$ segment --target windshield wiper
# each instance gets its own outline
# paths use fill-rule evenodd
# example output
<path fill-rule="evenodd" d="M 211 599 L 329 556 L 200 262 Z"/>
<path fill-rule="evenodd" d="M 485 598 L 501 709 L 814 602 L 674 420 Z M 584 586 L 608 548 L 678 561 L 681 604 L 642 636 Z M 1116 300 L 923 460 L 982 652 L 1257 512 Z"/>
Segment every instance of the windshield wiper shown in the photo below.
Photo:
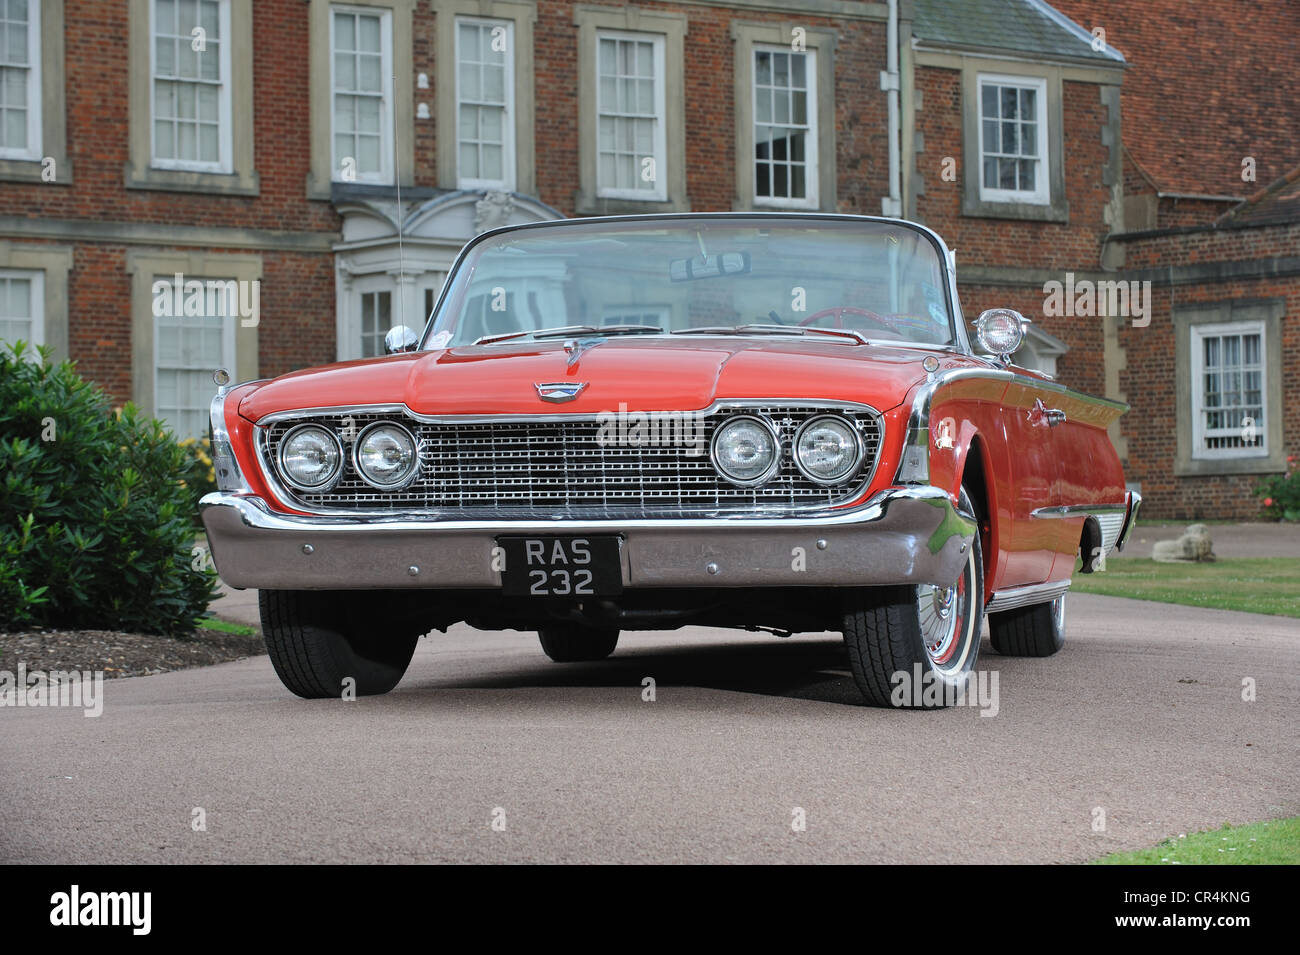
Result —
<path fill-rule="evenodd" d="M 648 334 L 663 333 L 663 328 L 659 326 L 639 324 L 626 324 L 605 326 L 575 325 L 546 329 L 521 331 L 482 337 L 472 344 L 477 345 L 487 344 L 527 336 L 537 340 L 581 334 L 602 337 L 627 334 Z"/>
<path fill-rule="evenodd" d="M 732 334 L 736 335 L 757 334 L 790 335 L 801 336 L 811 333 L 816 333 L 851 338 L 861 343 L 868 343 L 869 339 L 858 330 L 847 329 L 822 328 L 807 326 L 791 326 L 755 323 L 733 326 L 710 326 L 675 330 L 670 334 Z"/>

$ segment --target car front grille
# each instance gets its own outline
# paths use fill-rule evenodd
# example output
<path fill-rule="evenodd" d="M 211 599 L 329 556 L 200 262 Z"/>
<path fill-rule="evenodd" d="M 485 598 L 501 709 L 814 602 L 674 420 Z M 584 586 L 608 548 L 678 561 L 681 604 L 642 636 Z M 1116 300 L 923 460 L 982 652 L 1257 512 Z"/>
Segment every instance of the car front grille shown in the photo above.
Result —
<path fill-rule="evenodd" d="M 862 405 L 801 403 L 797 405 L 728 403 L 714 407 L 703 419 L 702 440 L 693 448 L 680 443 L 650 445 L 600 441 L 602 422 L 595 417 L 467 418 L 416 419 L 401 409 L 314 412 L 275 420 L 257 429 L 262 466 L 290 505 L 311 513 L 385 514 L 419 512 L 438 519 L 625 518 L 667 518 L 743 512 L 766 514 L 818 509 L 852 500 L 866 484 L 877 460 L 882 436 L 879 415 Z M 719 476 L 707 451 L 716 428 L 734 415 L 758 416 L 772 423 L 781 438 L 781 466 L 771 480 L 758 487 L 738 487 Z M 848 481 L 831 486 L 816 483 L 799 472 L 790 453 L 796 431 L 808 419 L 830 413 L 849 419 L 859 431 L 865 450 L 863 463 Z M 306 423 L 322 424 L 341 436 L 347 459 L 343 476 L 329 492 L 296 491 L 280 479 L 275 465 L 279 444 L 291 428 Z M 379 491 L 361 479 L 352 460 L 350 439 L 378 420 L 406 425 L 416 439 L 421 469 L 411 485 L 396 491 Z"/>

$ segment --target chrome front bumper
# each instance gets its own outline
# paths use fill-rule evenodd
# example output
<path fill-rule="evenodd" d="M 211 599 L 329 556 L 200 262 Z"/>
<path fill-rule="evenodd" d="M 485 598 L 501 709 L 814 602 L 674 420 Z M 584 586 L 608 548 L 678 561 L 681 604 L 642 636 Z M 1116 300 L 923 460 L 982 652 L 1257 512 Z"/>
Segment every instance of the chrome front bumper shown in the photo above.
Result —
<path fill-rule="evenodd" d="M 619 536 L 624 588 L 795 586 L 862 586 L 916 583 L 951 584 L 962 570 L 976 527 L 975 519 L 958 511 L 941 488 L 921 486 L 886 489 L 858 508 L 789 518 L 729 518 L 674 520 L 431 521 L 402 516 L 384 520 L 305 517 L 272 512 L 260 497 L 225 493 L 207 494 L 200 506 L 217 571 L 229 586 L 239 589 L 499 589 L 501 574 L 494 566 L 493 552 L 498 536 Z"/>

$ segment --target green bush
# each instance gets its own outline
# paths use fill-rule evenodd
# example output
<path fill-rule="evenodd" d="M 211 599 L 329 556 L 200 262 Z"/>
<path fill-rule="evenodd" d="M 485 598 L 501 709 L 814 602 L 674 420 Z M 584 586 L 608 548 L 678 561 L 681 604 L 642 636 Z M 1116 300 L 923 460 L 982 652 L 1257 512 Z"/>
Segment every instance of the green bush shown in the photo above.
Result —
<path fill-rule="evenodd" d="M 1287 469 L 1285 474 L 1270 475 L 1260 480 L 1255 489 L 1255 494 L 1261 498 L 1265 516 L 1275 520 L 1300 521 L 1300 473 L 1297 469 L 1297 460 L 1295 454 L 1287 457 Z"/>
<path fill-rule="evenodd" d="M 202 530 L 198 503 L 205 494 L 218 490 L 211 453 L 210 439 L 205 437 L 201 439 L 188 438 L 179 443 L 185 454 L 185 464 L 182 480 L 191 501 L 191 517 L 198 532 Z"/>
<path fill-rule="evenodd" d="M 43 349 L 38 357 L 21 343 L 0 351 L 0 631 L 32 626 L 118 630 L 182 635 L 191 633 L 216 591 L 215 575 L 194 547 L 193 491 L 185 486 L 187 453 L 159 421 L 143 418 L 131 404 L 115 412 L 103 390 L 77 376 L 71 361 L 52 365 Z"/>

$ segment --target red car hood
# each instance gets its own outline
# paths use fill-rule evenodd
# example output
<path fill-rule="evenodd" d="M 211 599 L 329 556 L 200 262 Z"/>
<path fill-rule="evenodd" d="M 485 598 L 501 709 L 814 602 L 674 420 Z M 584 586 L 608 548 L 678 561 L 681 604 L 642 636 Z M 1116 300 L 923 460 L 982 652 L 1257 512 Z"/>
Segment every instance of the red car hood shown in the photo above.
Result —
<path fill-rule="evenodd" d="M 240 403 L 240 414 L 254 422 L 271 413 L 309 408 L 377 404 L 404 404 L 418 414 L 539 414 L 616 412 L 623 403 L 628 410 L 699 410 L 726 398 L 824 398 L 863 402 L 883 411 L 898 405 L 925 373 L 920 363 L 932 350 L 826 341 L 728 337 L 626 338 L 610 338 L 581 352 L 571 365 L 563 341 L 497 343 L 347 362 L 291 373 L 258 387 Z M 587 383 L 576 399 L 559 404 L 539 400 L 537 383 Z M 965 364 L 970 360 L 951 355 L 940 357 L 944 366 Z"/>

